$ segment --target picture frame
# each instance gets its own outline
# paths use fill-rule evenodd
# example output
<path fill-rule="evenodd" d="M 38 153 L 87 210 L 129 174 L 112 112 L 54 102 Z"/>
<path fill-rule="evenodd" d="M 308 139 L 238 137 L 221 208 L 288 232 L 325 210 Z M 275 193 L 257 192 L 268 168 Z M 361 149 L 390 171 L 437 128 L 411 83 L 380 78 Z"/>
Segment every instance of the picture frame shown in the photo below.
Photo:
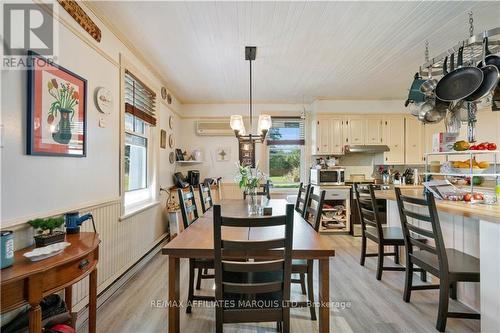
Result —
<path fill-rule="evenodd" d="M 167 132 L 165 130 L 161 129 L 160 134 L 160 146 L 162 149 L 166 149 L 166 148 L 167 142 L 166 144 L 167 138 Z"/>
<path fill-rule="evenodd" d="M 87 133 L 87 80 L 62 66 L 50 62 L 42 56 L 30 50 L 28 54 L 28 75 L 27 86 L 28 90 L 27 99 L 27 125 L 26 154 L 31 155 L 81 157 L 86 157 Z"/>

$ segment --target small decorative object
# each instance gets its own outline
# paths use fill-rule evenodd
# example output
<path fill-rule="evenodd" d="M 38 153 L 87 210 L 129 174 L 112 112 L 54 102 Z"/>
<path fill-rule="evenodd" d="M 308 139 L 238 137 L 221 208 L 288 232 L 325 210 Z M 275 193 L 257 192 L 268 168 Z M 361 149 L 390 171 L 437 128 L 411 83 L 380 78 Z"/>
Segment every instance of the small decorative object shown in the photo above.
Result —
<path fill-rule="evenodd" d="M 255 142 L 245 141 L 240 141 L 239 144 L 239 161 L 241 165 L 255 167 Z"/>
<path fill-rule="evenodd" d="M 35 242 L 36 247 L 41 247 L 60 242 L 64 241 L 65 237 L 65 232 L 61 231 L 55 231 L 55 229 L 61 227 L 65 221 L 64 217 L 60 216 L 59 217 L 42 219 L 40 218 L 28 221 L 28 225 L 29 224 L 37 231 L 37 235 L 34 236 Z"/>
<path fill-rule="evenodd" d="M 272 214 L 272 207 L 263 207 L 263 215 L 266 216 L 271 216 Z"/>
<path fill-rule="evenodd" d="M 64 156 L 82 157 L 86 155 L 86 97 L 87 81 L 81 77 L 62 67 L 49 62 L 40 55 L 30 51 L 28 55 L 30 67 L 28 71 L 28 83 L 27 154 L 32 155 L 41 155 Z"/>
<path fill-rule="evenodd" d="M 166 135 L 167 135 L 165 130 L 162 129 L 160 132 L 160 147 L 163 149 L 167 148 L 166 147 Z"/>
<path fill-rule="evenodd" d="M 166 203 L 166 209 L 169 223 L 169 227 L 171 238 L 175 237 L 176 235 L 182 231 L 183 230 L 179 230 L 180 226 L 178 219 L 177 213 L 180 209 L 180 207 L 173 196 L 169 194 L 169 196 Z"/>
<path fill-rule="evenodd" d="M 182 150 L 177 148 L 178 149 L 175 149 L 176 156 L 176 160 L 179 161 L 184 161 L 184 156 Z"/>
<path fill-rule="evenodd" d="M 239 187 L 245 191 L 247 195 L 248 205 L 248 215 L 257 215 L 259 208 L 257 197 L 257 190 L 259 187 L 261 181 L 265 180 L 265 176 L 260 170 L 257 165 L 253 171 L 251 167 L 242 165 L 238 162 L 236 164 L 238 168 L 238 173 L 235 178 L 239 185 Z"/>
<path fill-rule="evenodd" d="M 169 128 L 172 129 L 173 129 L 174 124 L 174 120 L 173 116 L 169 116 Z"/>
<path fill-rule="evenodd" d="M 201 151 L 198 149 L 194 149 L 191 154 L 192 160 L 197 161 L 201 161 Z"/>
<path fill-rule="evenodd" d="M 170 164 L 174 164 L 175 160 L 175 154 L 174 152 L 170 152 L 169 155 L 169 160 Z"/>
<path fill-rule="evenodd" d="M 167 97 L 167 91 L 165 87 L 161 87 L 161 96 L 164 101 Z"/>
<path fill-rule="evenodd" d="M 112 94 L 110 90 L 104 87 L 100 87 L 96 89 L 95 96 L 95 103 L 97 107 L 98 110 L 102 113 L 106 114 L 110 114 L 112 110 L 113 104 Z"/>
<path fill-rule="evenodd" d="M 172 134 L 170 134 L 169 137 L 169 147 L 172 148 L 174 147 L 174 138 Z"/>
<path fill-rule="evenodd" d="M 56 255 L 62 252 L 67 247 L 72 244 L 66 242 L 61 242 L 57 243 L 42 247 L 38 247 L 33 250 L 25 253 L 22 255 L 31 261 L 39 261 Z"/>
<path fill-rule="evenodd" d="M 101 42 L 101 31 L 99 28 L 85 12 L 78 4 L 75 0 L 57 0 L 61 5 L 85 31 L 91 35 L 97 42 Z"/>
<path fill-rule="evenodd" d="M 90 213 L 85 214 L 81 216 L 80 217 L 78 212 L 69 212 L 65 214 L 66 227 L 66 231 L 68 234 L 72 234 L 79 233 L 80 231 L 80 227 L 82 223 L 90 219 L 92 222 L 94 233 L 96 233 L 96 229 L 94 219 L 92 214 Z"/>
<path fill-rule="evenodd" d="M 170 105 L 172 102 L 172 98 L 170 94 L 168 92 L 167 95 L 167 103 Z"/>
<path fill-rule="evenodd" d="M 4 230 L 2 231 L 1 232 L 1 254 L 0 263 L 1 269 L 8 267 L 13 265 L 14 259 L 14 242 L 13 231 L 8 230 Z"/>
<path fill-rule="evenodd" d="M 216 159 L 218 162 L 229 161 L 230 159 L 231 154 L 230 147 L 221 147 L 216 150 Z"/>

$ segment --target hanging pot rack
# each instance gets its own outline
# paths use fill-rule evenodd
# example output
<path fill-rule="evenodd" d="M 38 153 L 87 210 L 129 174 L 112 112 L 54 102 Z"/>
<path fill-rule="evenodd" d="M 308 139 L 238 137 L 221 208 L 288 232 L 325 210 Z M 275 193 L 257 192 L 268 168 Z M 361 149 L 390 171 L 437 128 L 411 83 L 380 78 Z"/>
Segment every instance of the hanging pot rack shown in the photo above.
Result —
<path fill-rule="evenodd" d="M 482 58 L 482 45 L 484 37 L 488 37 L 488 43 L 489 49 L 493 54 L 500 53 L 500 26 L 492 29 L 484 31 L 458 43 L 452 47 L 422 64 L 419 69 L 420 76 L 428 76 L 428 71 L 431 67 L 433 76 L 441 76 L 442 74 L 443 62 L 445 58 L 455 54 L 455 58 L 456 60 L 459 48 L 463 46 L 464 48 L 463 56 L 464 64 L 470 64 L 479 62 Z"/>

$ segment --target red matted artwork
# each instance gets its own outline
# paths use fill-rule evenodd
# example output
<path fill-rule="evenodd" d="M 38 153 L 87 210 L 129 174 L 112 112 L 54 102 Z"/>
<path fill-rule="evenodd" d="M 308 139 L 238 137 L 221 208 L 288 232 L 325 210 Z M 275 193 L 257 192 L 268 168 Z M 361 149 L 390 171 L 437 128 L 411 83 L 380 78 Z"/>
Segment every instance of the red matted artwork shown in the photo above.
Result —
<path fill-rule="evenodd" d="M 82 157 L 86 156 L 86 109 L 87 81 L 81 77 L 62 67 L 51 62 L 39 55 L 30 51 L 28 55 L 28 102 L 27 155 L 42 155 Z"/>

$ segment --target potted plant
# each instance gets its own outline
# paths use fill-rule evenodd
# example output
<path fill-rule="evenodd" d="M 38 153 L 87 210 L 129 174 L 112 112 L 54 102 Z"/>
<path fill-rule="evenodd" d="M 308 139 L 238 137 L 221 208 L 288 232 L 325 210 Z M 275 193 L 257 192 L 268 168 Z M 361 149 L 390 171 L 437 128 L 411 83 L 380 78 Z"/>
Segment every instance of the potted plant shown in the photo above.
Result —
<path fill-rule="evenodd" d="M 63 215 L 58 217 L 46 218 L 44 219 L 40 218 L 28 221 L 28 222 L 35 230 L 38 234 L 34 238 L 36 247 L 41 247 L 60 242 L 64 241 L 65 237 L 65 231 L 55 230 L 63 225 L 65 221 Z"/>
<path fill-rule="evenodd" d="M 238 173 L 235 178 L 238 183 L 240 188 L 244 190 L 247 195 L 248 201 L 248 211 L 249 215 L 258 215 L 257 191 L 260 185 L 261 181 L 265 180 L 265 176 L 258 167 L 258 163 L 252 172 L 251 166 L 244 166 L 237 162 L 236 164 L 238 168 Z"/>

